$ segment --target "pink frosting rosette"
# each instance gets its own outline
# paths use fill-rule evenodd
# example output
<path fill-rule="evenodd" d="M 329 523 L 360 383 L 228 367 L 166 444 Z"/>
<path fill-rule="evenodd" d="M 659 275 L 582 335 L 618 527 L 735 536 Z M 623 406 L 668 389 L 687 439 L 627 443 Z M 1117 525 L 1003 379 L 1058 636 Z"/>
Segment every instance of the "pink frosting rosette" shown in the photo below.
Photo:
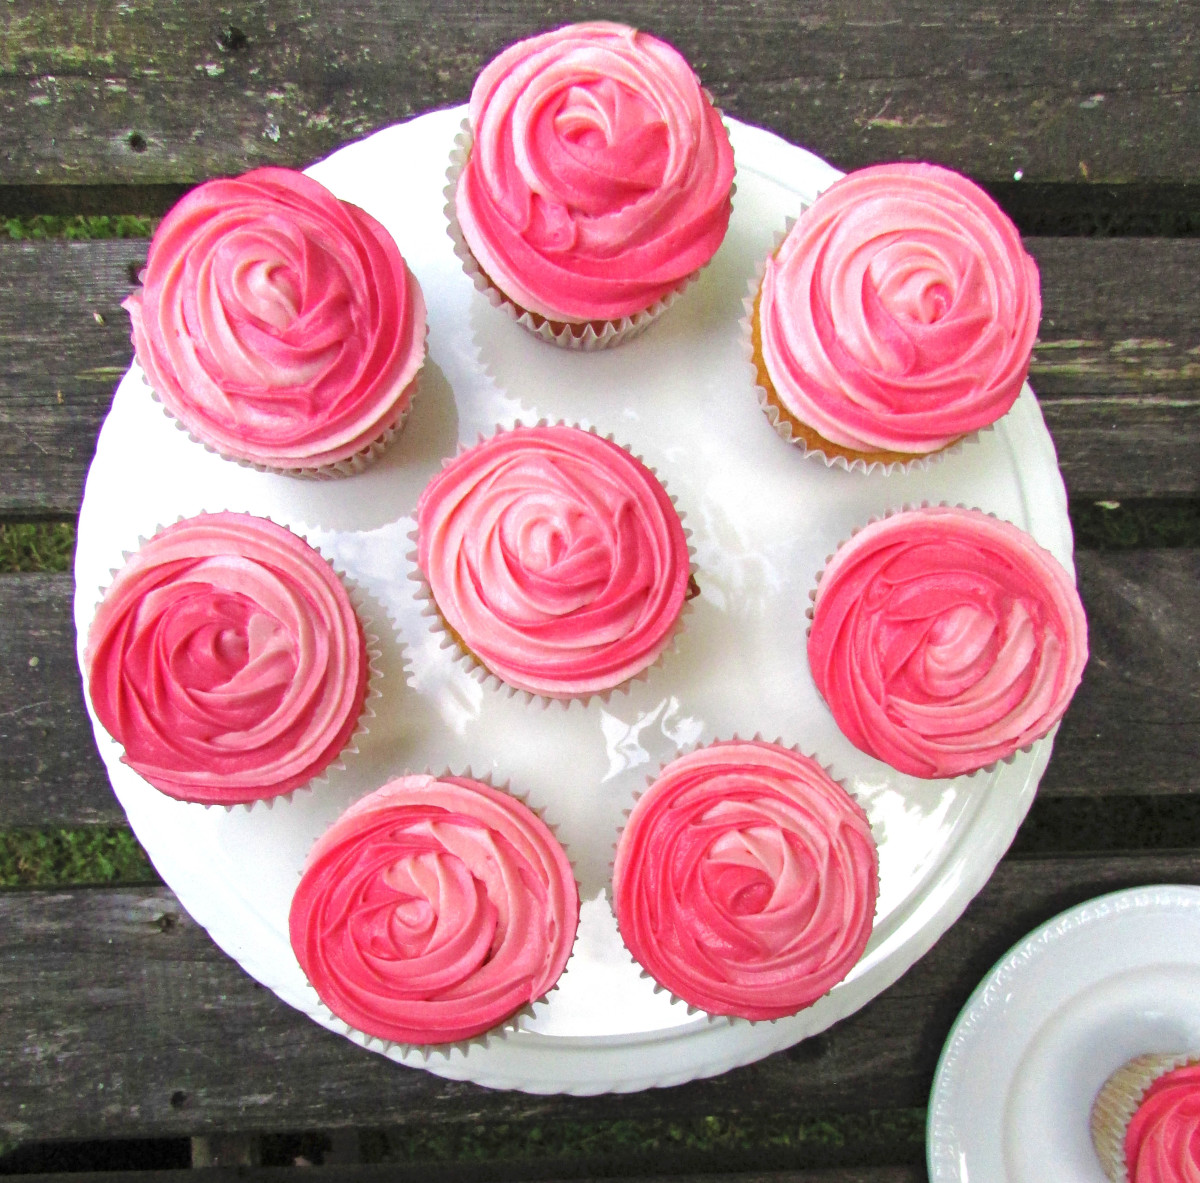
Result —
<path fill-rule="evenodd" d="M 766 265 L 758 295 L 757 327 L 762 362 L 781 410 L 826 442 L 851 453 L 931 454 L 1004 416 L 1017 398 L 1027 373 L 1041 311 L 1039 273 L 1011 221 L 979 187 L 957 173 L 934 165 L 897 163 L 862 168 L 833 184 L 803 213 Z"/>
<path fill-rule="evenodd" d="M 488 1030 L 547 993 L 561 976 L 572 947 L 578 922 L 578 893 L 566 854 L 546 824 L 514 797 L 477 781 L 456 776 L 406 775 L 390 782 L 349 809 L 314 845 L 291 905 L 289 926 L 293 951 L 314 989 L 334 1014 L 366 1035 L 405 1044 L 436 1044 L 467 1040 Z"/>
<path fill-rule="evenodd" d="M 226 457 L 269 468 L 335 472 L 369 459 L 406 415 L 425 350 L 425 307 L 421 292 L 388 232 L 365 211 L 340 200 L 312 178 L 284 168 L 262 168 L 237 178 L 209 181 L 187 194 L 162 221 L 151 243 L 142 289 L 126 299 L 137 357 L 156 396 L 194 437 Z"/>
<path fill-rule="evenodd" d="M 1095 1101 L 1091 1117 L 1092 1136 L 1099 1156 L 1112 1183 L 1200 1183 L 1200 1056 L 1148 1054 L 1131 1059 L 1106 1081 Z"/>
<path fill-rule="evenodd" d="M 951 777 L 981 769 L 1009 756 L 1046 733 L 1062 717 L 1080 680 L 1087 657 L 1087 622 L 1070 574 L 1023 530 L 978 511 L 941 506 L 905 511 L 868 525 L 840 547 L 818 579 L 807 651 L 813 678 L 843 733 L 860 749 L 903 772 L 926 778 Z"/>
<path fill-rule="evenodd" d="M 619 840 L 613 872 L 613 900 L 620 933 L 634 958 L 658 983 L 689 1004 L 708 1012 L 759 1020 L 779 1018 L 809 1006 L 842 980 L 862 956 L 872 929 L 878 891 L 878 854 L 864 811 L 813 759 L 774 743 L 736 740 L 715 743 L 684 755 L 667 765 L 634 807 Z"/>
<path fill-rule="evenodd" d="M 368 691 L 369 661 L 364 634 L 345 587 L 321 555 L 286 528 L 247 514 L 226 512 L 196 516 L 168 527 L 146 542 L 117 574 L 99 606 L 88 633 L 84 660 L 92 705 L 102 725 L 125 750 L 121 759 L 161 792 L 186 801 L 229 805 L 273 797 L 305 785 L 338 757 L 356 728 Z"/>
<path fill-rule="evenodd" d="M 648 668 L 670 644 L 688 593 L 691 566 L 684 529 L 669 495 L 650 469 L 615 443 L 582 429 L 560 424 L 517 427 L 503 431 L 451 459 L 423 491 L 417 506 L 418 565 L 443 620 L 468 653 L 509 686 L 552 698 L 584 697 L 610 690 Z"/>
<path fill-rule="evenodd" d="M 722 121 L 687 62 L 669 44 L 620 24 L 595 22 L 568 26 L 520 42 L 506 49 L 481 72 L 472 91 L 469 115 L 473 143 L 457 183 L 451 211 L 470 250 L 487 277 L 521 308 L 554 322 L 616 321 L 643 311 L 670 294 L 712 257 L 724 237 L 731 210 L 733 155 Z"/>

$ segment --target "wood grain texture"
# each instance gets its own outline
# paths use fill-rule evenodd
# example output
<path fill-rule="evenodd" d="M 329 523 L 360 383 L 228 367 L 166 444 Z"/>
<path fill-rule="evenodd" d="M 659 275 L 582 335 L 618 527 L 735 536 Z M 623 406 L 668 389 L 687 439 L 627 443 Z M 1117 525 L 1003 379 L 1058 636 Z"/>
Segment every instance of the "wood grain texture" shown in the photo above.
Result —
<path fill-rule="evenodd" d="M 1200 792 L 1196 755 L 1200 747 L 1200 550 L 1080 552 L 1076 557 L 1082 597 L 1089 615 L 1091 658 L 1081 686 L 1063 722 L 1040 792 L 1050 795 L 1138 795 Z M 98 757 L 82 701 L 74 650 L 70 576 L 64 575 L 0 576 L 0 817 L 7 826 L 66 825 L 121 821 L 123 816 Z"/>
<path fill-rule="evenodd" d="M 457 1169 L 446 1164 L 412 1166 L 392 1164 L 252 1168 L 240 1167 L 200 1168 L 199 1175 L 195 1171 L 159 1170 L 54 1173 L 36 1175 L 36 1183 L 296 1183 L 299 1175 L 307 1183 L 426 1183 L 434 1169 L 439 1183 L 456 1183 L 461 1179 L 479 1180 L 479 1170 Z M 586 1183 L 927 1183 L 925 1168 L 897 1166 L 893 1167 L 851 1167 L 805 1170 L 751 1171 L 718 1174 L 704 1173 L 604 1176 L 588 1174 Z M 546 1173 L 548 1164 L 540 1159 L 530 1176 L 519 1173 L 522 1164 L 488 1163 L 488 1178 L 496 1181 L 535 1178 L 541 1183 L 567 1183 L 567 1178 L 556 1178 Z M 579 1176 L 572 1174 L 569 1179 L 580 1183 Z"/>
<path fill-rule="evenodd" d="M 1088 616 L 1090 655 L 1083 682 L 1062 723 L 1050 764 L 1039 791 L 1048 795 L 1126 795 L 1200 792 L 1200 641 L 1200 550 L 1172 550 L 1115 552 L 1083 551 L 1076 553 L 1079 586 Z"/>
<path fill-rule="evenodd" d="M 1132 239 L 1032 239 L 1027 243 L 1042 267 L 1044 318 L 1030 376 L 1056 443 L 1068 490 L 1080 497 L 1186 496 L 1200 493 L 1200 241 Z M 97 434 L 115 386 L 132 358 L 127 315 L 120 306 L 145 258 L 145 241 L 0 243 L 0 516 L 74 514 Z"/>
<path fill-rule="evenodd" d="M 564 20 L 600 17 L 630 22 L 674 42 L 729 114 L 770 128 L 846 167 L 897 157 L 936 159 L 982 179 L 1009 180 L 1019 171 L 1032 181 L 1194 179 L 1200 178 L 1200 67 L 1195 50 L 1195 6 L 1140 0 L 1083 0 L 1064 7 L 1028 1 L 996 7 L 918 0 L 819 0 L 799 8 L 785 0 L 662 5 L 643 0 L 583 0 L 566 10 L 510 0 L 367 0 L 307 6 L 292 0 L 251 0 L 202 15 L 164 0 L 9 0 L 0 39 L 0 156 L 9 182 L 152 182 L 194 180 L 270 162 L 303 165 L 346 141 L 433 107 L 465 101 L 479 68 L 509 42 Z"/>
<path fill-rule="evenodd" d="M 147 242 L 139 239 L 73 243 L 53 242 L 0 243 L 0 514 L 42 516 L 76 513 L 99 429 L 111 403 L 113 391 L 132 360 L 129 317 L 119 304 L 136 286 L 136 274 L 145 263 Z"/>
<path fill-rule="evenodd" d="M 6 827 L 67 825 L 124 822 L 124 813 L 114 795 L 99 756 L 83 702 L 75 649 L 75 633 L 71 605 L 73 582 L 70 574 L 0 576 L 0 823 Z"/>
<path fill-rule="evenodd" d="M 982 976 L 1013 942 L 1057 912 L 1106 891 L 1148 882 L 1200 882 L 1200 855 L 1005 861 L 961 919 L 907 975 L 868 1006 L 829 1031 L 766 1059 L 710 1080 L 638 1094 L 577 1098 L 491 1091 L 394 1065 L 317 1026 L 256 984 L 212 944 L 165 889 L 0 893 L 0 1080 L 0 1134 L 16 1139 L 197 1134 L 212 1130 L 253 1130 L 471 1121 L 591 1120 L 739 1112 L 849 1112 L 925 1104 L 938 1055 L 954 1017 Z"/>
<path fill-rule="evenodd" d="M 146 1170 L 37 1174 L 35 1183 L 296 1183 L 299 1175 L 307 1183 L 427 1183 L 435 1170 L 438 1183 L 477 1182 L 481 1177 L 479 1169 L 467 1165 L 457 1168 L 444 1163 L 415 1165 L 389 1164 L 287 1167 L 203 1167 L 196 1171 Z M 585 1183 L 926 1183 L 927 1175 L 922 1167 L 895 1166 L 891 1167 L 847 1167 L 806 1170 L 744 1171 L 733 1173 L 702 1173 L 604 1176 L 589 1174 Z M 539 1159 L 535 1164 L 489 1162 L 488 1179 L 501 1183 L 508 1180 L 538 1179 L 539 1183 L 580 1183 L 579 1175 L 553 1177 L 554 1164 Z"/>

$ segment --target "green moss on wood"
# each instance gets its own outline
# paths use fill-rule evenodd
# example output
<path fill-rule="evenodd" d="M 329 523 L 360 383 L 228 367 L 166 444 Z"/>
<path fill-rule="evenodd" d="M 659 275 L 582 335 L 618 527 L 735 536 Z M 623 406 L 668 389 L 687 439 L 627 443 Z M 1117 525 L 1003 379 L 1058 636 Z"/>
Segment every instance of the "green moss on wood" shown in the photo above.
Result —
<path fill-rule="evenodd" d="M 161 881 L 133 834 L 123 827 L 89 826 L 48 830 L 0 830 L 0 887 L 52 887 L 72 885 L 156 884 Z"/>
<path fill-rule="evenodd" d="M 68 215 L 42 215 L 0 217 L 0 237 L 12 240 L 37 240 L 54 239 L 77 240 L 147 238 L 152 234 L 154 223 L 152 218 L 132 215 Z"/>
<path fill-rule="evenodd" d="M 38 522 L 34 523 L 0 523 L 0 573 L 6 574 L 22 572 L 63 572 L 69 569 L 73 558 L 76 534 L 75 524 L 67 522 Z"/>

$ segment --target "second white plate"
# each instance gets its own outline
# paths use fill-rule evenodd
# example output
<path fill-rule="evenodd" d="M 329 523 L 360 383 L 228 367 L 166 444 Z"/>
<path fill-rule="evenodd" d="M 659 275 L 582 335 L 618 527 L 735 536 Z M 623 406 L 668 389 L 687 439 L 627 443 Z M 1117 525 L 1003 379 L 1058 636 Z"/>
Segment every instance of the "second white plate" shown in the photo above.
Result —
<path fill-rule="evenodd" d="M 1110 1074 L 1137 1054 L 1186 1052 L 1200 1049 L 1200 886 L 1153 886 L 1122 891 L 1094 899 L 1059 915 L 1015 945 L 977 988 L 951 1031 L 936 1074 L 929 1108 L 927 1153 L 931 1183 L 1108 1183 L 1090 1140 L 1089 1119 L 1093 1097 Z"/>

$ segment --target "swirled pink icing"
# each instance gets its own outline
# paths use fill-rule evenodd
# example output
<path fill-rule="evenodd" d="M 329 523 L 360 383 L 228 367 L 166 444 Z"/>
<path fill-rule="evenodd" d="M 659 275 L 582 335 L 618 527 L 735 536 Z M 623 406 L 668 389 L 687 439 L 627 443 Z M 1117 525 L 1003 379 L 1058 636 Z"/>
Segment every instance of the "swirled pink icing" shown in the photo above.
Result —
<path fill-rule="evenodd" d="M 163 793 L 183 800 L 213 804 L 244 803 L 285 793 L 310 782 L 338 756 L 354 731 L 366 697 L 369 669 L 364 636 L 347 592 L 325 560 L 303 540 L 275 523 L 246 514 L 228 512 L 196 516 L 168 527 L 146 542 L 116 575 L 99 606 L 88 633 L 85 660 L 91 703 L 103 727 L 125 748 L 122 760 Z"/>
<path fill-rule="evenodd" d="M 671 761 L 635 805 L 618 844 L 613 877 L 613 901 L 621 935 L 634 957 L 655 980 L 686 1002 L 711 1013 L 735 1015 L 754 1020 L 780 1018 L 812 1004 L 845 977 L 863 953 L 872 929 L 878 889 L 877 852 L 864 811 L 813 759 L 773 743 L 737 740 L 709 745 Z"/>
<path fill-rule="evenodd" d="M 314 845 L 290 909 L 290 937 L 297 959 L 319 996 L 339 1018 L 369 1035 L 401 1043 L 424 1044 L 462 1041 L 488 1030 L 549 991 L 564 971 L 578 924 L 578 894 L 566 854 L 547 826 L 519 800 L 468 778 L 412 775 L 396 778 L 349 809 Z"/>
<path fill-rule="evenodd" d="M 1152 1083 L 1145 1093 L 1127 1128 L 1124 1144 L 1129 1183 L 1200 1183 L 1200 1064 L 1191 1064 L 1167 1072 Z"/>
<path fill-rule="evenodd" d="M 684 530 L 670 497 L 651 471 L 623 448 L 587 431 L 561 424 L 505 430 L 453 458 L 422 492 L 417 508 L 419 565 L 444 620 L 471 653 L 499 678 L 516 688 L 551 697 L 581 697 L 611 689 L 650 666 L 670 643 L 689 588 L 689 558 Z"/>
<path fill-rule="evenodd" d="M 897 514 L 863 528 L 837 551 L 819 579 L 807 652 L 814 680 L 844 734 L 859 748 L 905 773 L 927 778 L 951 777 L 981 768 L 1008 756 L 1046 733 L 1061 717 L 1079 683 L 1087 656 L 1086 619 L 1070 574 L 1025 532 L 976 510 L 932 506 Z"/>
<path fill-rule="evenodd" d="M 474 141 L 455 191 L 456 216 L 467 244 L 486 273 L 518 306 L 556 321 L 615 320 L 650 307 L 708 261 L 722 242 L 730 217 L 734 158 L 722 121 L 687 62 L 667 43 L 623 25 L 598 22 L 568 26 L 513 44 L 484 68 L 474 85 L 468 113 Z"/>
<path fill-rule="evenodd" d="M 1012 406 L 1026 377 L 1041 312 L 1039 273 L 1010 220 L 981 189 L 957 173 L 933 165 L 896 163 L 863 168 L 836 182 L 800 217 L 774 256 L 768 259 L 760 291 L 759 317 L 763 360 L 775 392 L 786 408 L 830 442 L 853 450 L 928 454 L 996 420 Z"/>
<path fill-rule="evenodd" d="M 227 456 L 276 468 L 317 468 L 345 461 L 363 451 L 396 425 L 409 407 L 412 383 L 425 357 L 425 308 L 421 292 L 388 232 L 365 211 L 340 200 L 312 178 L 285 168 L 263 168 L 236 178 L 209 181 L 189 193 L 169 212 L 152 239 L 141 290 L 126 299 L 137 357 L 161 403 L 200 440 Z"/>

